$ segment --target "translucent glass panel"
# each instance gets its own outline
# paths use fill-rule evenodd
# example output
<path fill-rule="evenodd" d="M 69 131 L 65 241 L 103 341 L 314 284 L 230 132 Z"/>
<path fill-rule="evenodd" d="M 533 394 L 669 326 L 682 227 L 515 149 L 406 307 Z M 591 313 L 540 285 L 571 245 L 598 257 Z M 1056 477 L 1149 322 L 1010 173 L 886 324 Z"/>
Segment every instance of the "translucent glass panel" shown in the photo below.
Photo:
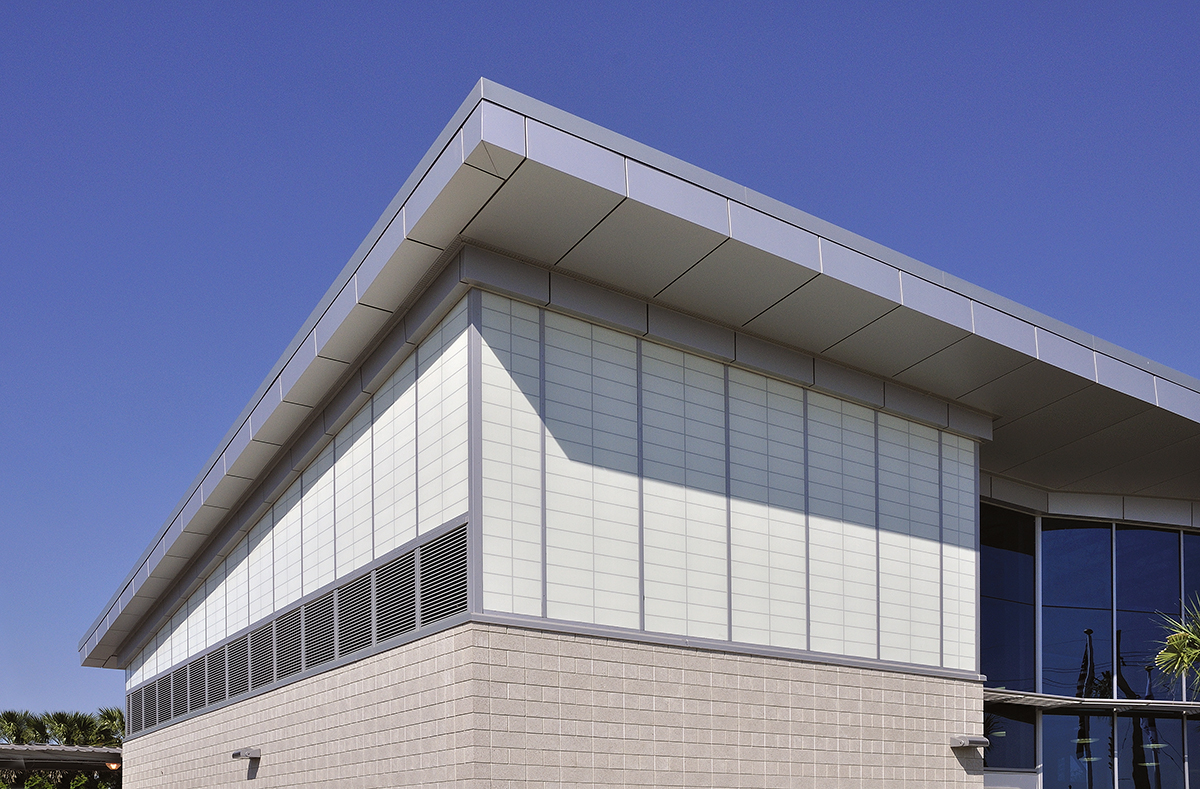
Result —
<path fill-rule="evenodd" d="M 812 650 L 841 654 L 876 657 L 878 594 L 877 580 L 875 414 L 870 409 L 810 391 L 808 399 L 809 471 L 809 590 Z"/>
<path fill-rule="evenodd" d="M 941 658 L 941 583 L 940 572 L 939 439 L 938 430 L 885 414 L 880 414 L 878 432 L 879 496 L 879 540 L 880 658 L 912 663 L 936 665 Z M 971 533 L 973 543 L 974 525 L 972 516 Z"/>
<path fill-rule="evenodd" d="M 981 583 L 981 671 L 987 678 L 987 687 L 1027 691 L 1036 691 L 1035 662 L 1035 521 L 1034 516 L 985 505 L 981 507 L 980 525 L 981 545 L 980 561 Z"/>
<path fill-rule="evenodd" d="M 548 617 L 634 628 L 639 626 L 639 502 L 637 420 L 637 343 L 634 338 L 572 318 L 545 313 L 545 389 L 546 603 Z"/>
<path fill-rule="evenodd" d="M 942 514 L 943 666 L 967 670 L 977 670 L 977 582 L 978 556 L 977 527 L 978 496 L 977 445 L 971 440 L 948 433 L 942 433 Z"/>
<path fill-rule="evenodd" d="M 739 369 L 730 369 L 729 403 L 730 419 L 730 466 L 732 639 L 738 641 L 807 649 L 806 519 L 805 512 L 805 393 L 802 388 Z"/>
<path fill-rule="evenodd" d="M 418 528 L 422 531 L 436 527 L 466 511 L 468 498 L 467 337 L 468 318 L 465 298 L 419 346 L 417 353 L 418 379 L 417 388 L 417 444 Z"/>
<path fill-rule="evenodd" d="M 416 536 L 419 502 L 422 528 L 430 528 L 467 512 L 466 304 L 465 300 L 452 311 L 367 404 L 339 432 L 190 598 L 186 605 L 139 655 L 127 677 L 132 686 L 167 670 L 385 554 Z M 417 447 L 425 440 L 419 459 Z"/>
<path fill-rule="evenodd" d="M 487 609 L 542 616 L 542 459 L 540 318 L 539 309 L 490 294 L 483 294 L 481 336 L 483 544 L 484 605 Z"/>
<path fill-rule="evenodd" d="M 654 344 L 643 343 L 643 469 L 645 624 L 647 630 L 712 638 L 728 638 L 726 462 L 724 368 L 719 363 Z"/>
<path fill-rule="evenodd" d="M 977 447 L 974 442 L 748 371 L 493 295 L 481 295 L 484 577 L 484 609 L 668 633 L 975 669 Z M 948 548 L 940 542 L 944 529 L 953 537 Z"/>

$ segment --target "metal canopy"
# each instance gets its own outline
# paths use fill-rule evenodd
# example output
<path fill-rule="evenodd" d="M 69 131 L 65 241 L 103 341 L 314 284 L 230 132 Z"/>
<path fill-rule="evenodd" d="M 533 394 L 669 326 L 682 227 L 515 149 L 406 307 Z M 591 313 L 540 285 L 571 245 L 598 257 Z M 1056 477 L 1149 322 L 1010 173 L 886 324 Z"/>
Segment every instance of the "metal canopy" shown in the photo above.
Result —
<path fill-rule="evenodd" d="M 285 351 L 178 505 L 78 645 L 84 665 L 122 667 L 146 629 L 172 612 L 166 604 L 248 529 L 250 515 L 265 505 L 263 480 L 289 458 L 290 447 L 333 399 L 343 395 L 352 375 L 389 331 L 414 319 L 406 314 L 452 250 L 466 241 L 805 352 L 983 413 L 995 430 L 981 452 L 982 471 L 1049 491 L 1073 491 L 1198 500 L 1200 490 L 1200 382 L 1103 341 L 790 207 L 506 88 L 481 79 Z"/>

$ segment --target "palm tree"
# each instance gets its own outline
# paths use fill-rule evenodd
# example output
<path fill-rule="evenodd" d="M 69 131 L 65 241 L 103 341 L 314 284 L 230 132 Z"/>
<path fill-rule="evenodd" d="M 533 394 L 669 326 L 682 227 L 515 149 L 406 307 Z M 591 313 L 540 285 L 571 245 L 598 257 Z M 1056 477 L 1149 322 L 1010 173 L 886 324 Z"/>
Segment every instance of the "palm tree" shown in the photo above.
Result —
<path fill-rule="evenodd" d="M 29 712 L 12 710 L 0 712 L 0 741 L 16 745 L 27 745 L 41 743 L 65 746 L 116 747 L 122 746 L 125 729 L 123 710 L 116 708 L 101 708 L 97 713 L 67 712 L 55 712 L 36 715 Z M 0 772 L 0 786 L 23 787 L 30 789 L 55 789 L 59 787 L 77 789 L 106 789 L 122 785 L 120 771 L 48 770 L 31 774 L 27 771 L 6 770 Z"/>
<path fill-rule="evenodd" d="M 1195 678 L 1197 672 L 1193 670 L 1200 666 L 1200 597 L 1184 607 L 1183 614 L 1178 618 L 1163 614 L 1165 637 L 1162 648 L 1155 657 L 1155 664 L 1161 671 L 1183 682 L 1190 671 Z"/>

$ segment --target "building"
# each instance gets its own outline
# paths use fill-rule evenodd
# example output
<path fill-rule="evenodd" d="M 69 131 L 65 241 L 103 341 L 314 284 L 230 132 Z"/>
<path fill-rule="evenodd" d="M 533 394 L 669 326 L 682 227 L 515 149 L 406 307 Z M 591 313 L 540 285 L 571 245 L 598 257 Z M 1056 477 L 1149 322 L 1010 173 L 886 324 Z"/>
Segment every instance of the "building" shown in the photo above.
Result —
<path fill-rule="evenodd" d="M 890 786 L 1184 786 L 1199 706 L 1146 667 L 1164 613 L 1200 585 L 1200 383 L 817 219 L 488 81 L 479 82 L 312 314 L 79 645 L 82 663 L 125 670 L 128 684 L 125 778 L 129 786 L 315 785 Z"/>

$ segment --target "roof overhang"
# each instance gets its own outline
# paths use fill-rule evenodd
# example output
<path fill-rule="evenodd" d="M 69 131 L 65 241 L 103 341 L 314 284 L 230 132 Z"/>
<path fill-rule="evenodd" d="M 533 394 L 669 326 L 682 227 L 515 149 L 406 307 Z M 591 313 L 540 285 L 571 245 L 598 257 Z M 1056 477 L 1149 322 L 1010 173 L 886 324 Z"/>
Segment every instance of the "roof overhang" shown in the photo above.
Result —
<path fill-rule="evenodd" d="M 74 746 L 62 746 L 46 744 L 16 745 L 0 743 L 0 769 L 24 771 L 41 770 L 86 770 L 91 769 L 108 770 L 107 764 L 121 765 L 122 760 L 122 748 Z"/>
<path fill-rule="evenodd" d="M 883 406 L 885 383 L 902 384 L 991 419 L 992 441 L 984 443 L 980 462 L 985 473 L 1039 490 L 1200 500 L 1200 382 L 1121 349 L 786 205 L 501 86 L 481 80 L 430 149 L 264 381 L 176 509 L 78 645 L 84 665 L 119 667 L 130 657 L 129 642 L 160 609 L 155 605 L 200 558 L 251 524 L 235 522 L 257 506 L 264 477 L 292 472 L 288 452 L 334 398 L 365 401 L 372 389 L 362 366 L 384 339 L 430 318 L 410 312 L 456 248 L 467 242 L 758 338 L 785 345 L 863 375 L 858 399 Z"/>

